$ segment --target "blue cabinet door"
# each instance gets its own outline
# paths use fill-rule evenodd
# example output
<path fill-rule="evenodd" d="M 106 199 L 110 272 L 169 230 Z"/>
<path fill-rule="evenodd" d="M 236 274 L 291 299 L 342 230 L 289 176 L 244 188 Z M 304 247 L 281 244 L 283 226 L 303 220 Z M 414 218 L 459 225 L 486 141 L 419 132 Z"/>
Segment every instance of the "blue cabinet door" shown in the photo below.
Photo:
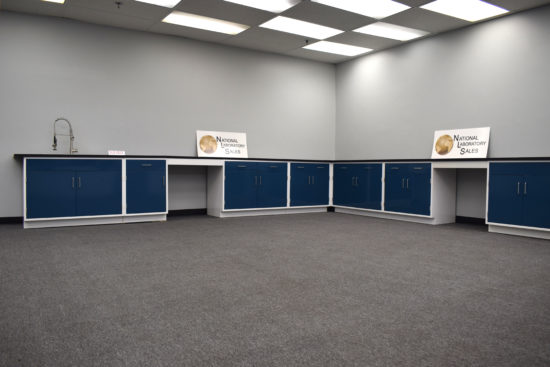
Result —
<path fill-rule="evenodd" d="M 430 215 L 431 189 L 431 164 L 403 163 L 405 164 L 386 164 L 385 191 L 385 210 L 413 214 Z"/>
<path fill-rule="evenodd" d="M 138 213 L 151 213 L 166 212 L 166 160 L 126 160 L 126 197 L 127 213 L 133 214 Z"/>
<path fill-rule="evenodd" d="M 295 163 L 291 163 L 291 186 L 290 190 L 291 194 L 291 206 L 302 206 L 309 205 L 312 199 L 311 180 L 311 169 L 309 164 Z"/>
<path fill-rule="evenodd" d="M 408 166 L 403 164 L 386 164 L 385 169 L 385 211 L 405 212 L 410 204 L 410 192 L 406 191 L 405 182 L 408 171 Z"/>
<path fill-rule="evenodd" d="M 257 189 L 257 200 L 256 207 L 260 208 L 279 207 L 285 207 L 287 204 L 287 163 L 265 163 L 261 162 L 257 164 L 258 182 Z"/>
<path fill-rule="evenodd" d="M 311 192 L 310 201 L 309 205 L 328 205 L 329 199 L 329 164 L 311 164 Z"/>
<path fill-rule="evenodd" d="M 329 164 L 299 163 L 291 163 L 291 206 L 328 205 L 329 175 Z"/>
<path fill-rule="evenodd" d="M 540 162 L 530 162 L 526 163 L 491 163 L 489 174 L 489 190 L 488 221 L 492 223 L 498 223 L 533 227 L 550 228 L 550 186 L 550 163 Z"/>
<path fill-rule="evenodd" d="M 490 169 L 489 188 L 488 222 L 519 225 L 523 225 L 523 187 L 524 177 L 520 175 L 492 172 L 492 164 Z"/>
<path fill-rule="evenodd" d="M 75 172 L 73 167 L 68 165 L 62 160 L 38 159 L 27 159 L 26 164 L 26 217 L 30 219 L 35 218 L 44 218 L 67 217 L 76 216 L 76 209 Z"/>
<path fill-rule="evenodd" d="M 256 207 L 257 199 L 257 187 L 259 180 L 257 170 L 257 163 L 253 162 L 225 162 L 225 178 L 224 191 L 225 209 L 237 209 L 252 208 Z"/>
<path fill-rule="evenodd" d="M 352 201 L 352 190 L 354 181 L 353 170 L 353 165 L 349 164 L 334 164 L 333 181 L 333 205 L 349 206 Z"/>
<path fill-rule="evenodd" d="M 83 216 L 108 215 L 122 214 L 122 160 L 80 160 L 76 176 L 76 216 Z"/>
<path fill-rule="evenodd" d="M 67 159 L 47 159 L 27 160 L 27 218 L 45 218 L 78 216 L 122 214 L 122 195 L 121 160 Z"/>
<path fill-rule="evenodd" d="M 367 182 L 365 181 L 367 180 L 363 172 L 361 164 L 351 164 L 349 169 L 351 176 L 351 186 L 349 189 L 349 199 L 348 206 L 360 208 L 363 207 L 366 200 L 366 190 L 365 192 Z"/>
<path fill-rule="evenodd" d="M 382 176 L 382 164 L 362 164 L 356 166 L 355 173 L 356 177 L 355 194 L 357 198 L 357 207 L 363 208 L 380 210 L 381 206 L 382 184 L 381 180 Z"/>
<path fill-rule="evenodd" d="M 523 225 L 528 226 L 546 228 L 550 228 L 550 167 L 541 165 L 540 167 L 540 171 L 535 174 L 526 174 L 523 189 L 524 200 L 523 215 Z"/>
<path fill-rule="evenodd" d="M 410 203 L 408 208 L 406 208 L 406 212 L 414 214 L 429 215 L 430 213 L 431 191 L 431 168 L 430 164 L 411 164 L 409 167 L 409 172 L 406 179 L 407 183 L 406 188 L 409 192 Z"/>

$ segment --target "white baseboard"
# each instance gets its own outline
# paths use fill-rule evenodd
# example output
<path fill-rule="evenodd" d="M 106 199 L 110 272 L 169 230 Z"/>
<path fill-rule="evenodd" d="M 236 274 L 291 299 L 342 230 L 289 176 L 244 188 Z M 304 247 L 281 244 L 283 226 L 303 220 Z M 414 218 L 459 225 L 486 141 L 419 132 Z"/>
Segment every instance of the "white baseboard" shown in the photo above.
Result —
<path fill-rule="evenodd" d="M 512 227 L 500 225 L 489 224 L 489 232 L 505 234 L 511 235 L 524 236 L 550 240 L 550 232 L 547 230 L 541 230 L 525 228 Z"/>
<path fill-rule="evenodd" d="M 444 224 L 429 216 L 413 215 L 404 213 L 402 214 L 391 212 L 357 209 L 349 208 L 335 207 L 335 212 L 349 214 L 366 216 L 379 218 L 396 220 L 435 225 L 436 224 Z"/>
<path fill-rule="evenodd" d="M 99 217 L 85 217 L 81 218 L 77 217 L 40 220 L 24 221 L 23 225 L 25 229 L 32 228 L 40 228 L 63 227 L 74 226 L 97 225 L 111 224 L 132 223 L 141 222 L 162 221 L 166 221 L 166 214 L 142 214 L 144 215 L 121 216 Z"/>
<path fill-rule="evenodd" d="M 220 218 L 231 217 L 256 216 L 261 215 L 269 215 L 292 214 L 314 213 L 319 212 L 327 212 L 327 207 L 303 207 L 299 208 L 292 208 L 270 209 L 261 209 L 249 210 L 237 211 L 239 210 L 231 211 L 222 211 L 219 216 Z"/>

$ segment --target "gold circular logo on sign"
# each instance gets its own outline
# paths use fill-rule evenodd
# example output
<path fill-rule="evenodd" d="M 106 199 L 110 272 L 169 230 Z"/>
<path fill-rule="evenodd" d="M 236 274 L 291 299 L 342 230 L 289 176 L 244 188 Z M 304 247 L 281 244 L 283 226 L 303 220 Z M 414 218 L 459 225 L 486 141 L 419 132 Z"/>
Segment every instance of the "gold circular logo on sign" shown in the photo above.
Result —
<path fill-rule="evenodd" d="M 447 135 L 443 135 L 436 140 L 435 148 L 436 152 L 440 155 L 445 155 L 450 152 L 453 146 L 453 140 L 451 136 Z"/>
<path fill-rule="evenodd" d="M 214 153 L 217 149 L 217 144 L 216 140 L 213 136 L 209 135 L 204 135 L 200 140 L 200 149 L 205 153 L 209 154 Z"/>

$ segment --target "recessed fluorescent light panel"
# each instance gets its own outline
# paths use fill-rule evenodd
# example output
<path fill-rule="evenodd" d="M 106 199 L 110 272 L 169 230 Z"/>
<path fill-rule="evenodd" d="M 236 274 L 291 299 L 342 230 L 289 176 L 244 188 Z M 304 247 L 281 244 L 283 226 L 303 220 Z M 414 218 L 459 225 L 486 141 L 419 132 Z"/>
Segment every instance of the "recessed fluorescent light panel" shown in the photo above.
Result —
<path fill-rule="evenodd" d="M 403 41 L 414 39 L 428 34 L 428 32 L 423 31 L 405 27 L 382 22 L 377 22 L 354 30 L 355 32 L 387 38 Z"/>
<path fill-rule="evenodd" d="M 354 46 L 344 44 L 325 41 L 320 41 L 304 47 L 302 48 L 318 51 L 335 54 L 347 56 L 355 56 L 372 51 L 372 49 Z"/>
<path fill-rule="evenodd" d="M 41 1 L 56 3 L 60 4 L 64 4 L 65 0 L 43 0 Z"/>
<path fill-rule="evenodd" d="M 197 15 L 178 11 L 174 11 L 162 20 L 163 22 L 168 23 L 189 27 L 201 29 L 216 32 L 234 35 L 239 33 L 249 28 L 249 26 L 231 22 Z"/>
<path fill-rule="evenodd" d="M 485 2 L 480 0 L 437 0 L 420 7 L 421 8 L 472 22 L 503 14 L 509 12 L 507 10 Z"/>
<path fill-rule="evenodd" d="M 290 8 L 300 2 L 300 0 L 225 0 L 225 1 L 234 3 L 263 10 L 275 13 L 280 13 Z"/>
<path fill-rule="evenodd" d="M 367 16 L 372 18 L 381 19 L 408 9 L 411 7 L 394 1 L 388 0 L 310 0 L 313 2 L 319 3 L 351 12 Z"/>
<path fill-rule="evenodd" d="M 260 25 L 261 27 L 284 32 L 296 34 L 317 39 L 323 39 L 331 37 L 338 34 L 343 33 L 343 31 L 336 29 L 312 23 L 281 16 L 278 16 L 267 22 Z"/>
<path fill-rule="evenodd" d="M 175 7 L 181 0 L 137 0 L 135 1 L 146 3 L 164 7 L 171 8 Z"/>

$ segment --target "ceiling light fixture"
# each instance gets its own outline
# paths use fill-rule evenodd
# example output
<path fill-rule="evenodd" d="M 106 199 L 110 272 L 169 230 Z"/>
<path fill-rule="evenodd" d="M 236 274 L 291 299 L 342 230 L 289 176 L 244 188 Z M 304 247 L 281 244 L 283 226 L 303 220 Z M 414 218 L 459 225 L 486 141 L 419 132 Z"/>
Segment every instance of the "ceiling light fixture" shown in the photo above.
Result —
<path fill-rule="evenodd" d="M 398 40 L 402 41 L 406 41 L 424 36 L 430 33 L 424 31 L 406 27 L 391 24 L 382 22 L 377 22 L 354 30 L 354 32 L 357 32 L 370 35 Z"/>
<path fill-rule="evenodd" d="M 48 2 L 56 3 L 60 4 L 64 4 L 65 0 L 43 0 L 41 1 Z"/>
<path fill-rule="evenodd" d="M 367 16 L 372 18 L 381 19 L 408 9 L 411 7 L 391 0 L 361 0 L 363 1 L 355 0 L 310 0 L 313 2 L 319 3 L 351 12 Z"/>
<path fill-rule="evenodd" d="M 278 16 L 260 25 L 260 27 L 290 33 L 296 34 L 317 39 L 323 39 L 331 37 L 338 34 L 343 33 L 343 31 L 336 29 L 308 22 L 303 21 L 281 16 Z"/>
<path fill-rule="evenodd" d="M 249 26 L 231 22 L 208 17 L 187 13 L 178 11 L 174 11 L 164 18 L 162 22 L 211 31 L 216 32 L 234 35 L 239 33 L 249 28 Z"/>
<path fill-rule="evenodd" d="M 509 12 L 507 10 L 480 0 L 437 0 L 420 7 L 421 8 L 472 22 L 478 21 L 484 19 L 503 14 Z"/>
<path fill-rule="evenodd" d="M 146 3 L 155 5 L 168 8 L 173 8 L 182 0 L 137 0 L 135 1 Z"/>
<path fill-rule="evenodd" d="M 372 51 L 372 49 L 355 46 L 344 44 L 326 41 L 321 41 L 302 47 L 306 49 L 318 51 L 335 54 L 347 56 L 355 56 L 366 53 Z"/>
<path fill-rule="evenodd" d="M 275 13 L 280 13 L 290 8 L 300 2 L 300 0 L 225 0 L 225 1 L 242 5 L 259 9 Z"/>

